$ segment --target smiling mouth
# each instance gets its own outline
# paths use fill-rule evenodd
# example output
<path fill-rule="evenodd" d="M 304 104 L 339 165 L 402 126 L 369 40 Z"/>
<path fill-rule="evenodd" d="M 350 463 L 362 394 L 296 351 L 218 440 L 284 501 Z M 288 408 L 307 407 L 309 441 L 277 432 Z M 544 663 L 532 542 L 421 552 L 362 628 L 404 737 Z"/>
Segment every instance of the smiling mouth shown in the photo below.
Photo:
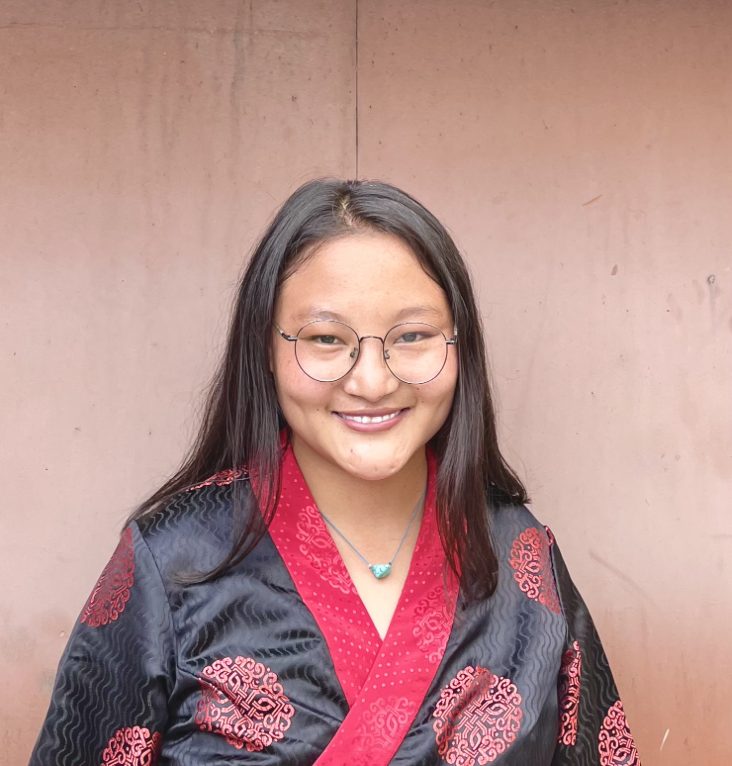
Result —
<path fill-rule="evenodd" d="M 365 425 L 372 424 L 380 424 L 393 420 L 405 411 L 404 408 L 390 413 L 379 415 L 361 415 L 341 413 L 337 413 L 339 417 L 347 421 Z"/>

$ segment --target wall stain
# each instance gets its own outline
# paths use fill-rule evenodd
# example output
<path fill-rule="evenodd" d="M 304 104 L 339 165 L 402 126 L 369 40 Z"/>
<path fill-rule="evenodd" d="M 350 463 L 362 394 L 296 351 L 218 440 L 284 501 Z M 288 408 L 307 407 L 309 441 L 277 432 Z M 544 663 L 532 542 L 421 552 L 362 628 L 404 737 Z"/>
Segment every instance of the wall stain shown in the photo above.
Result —
<path fill-rule="evenodd" d="M 589 552 L 590 557 L 616 576 L 636 592 L 649 602 L 653 604 L 654 602 L 647 592 L 640 586 L 628 575 L 618 568 L 597 554 L 594 550 L 590 549 Z"/>
<path fill-rule="evenodd" d="M 696 297 L 697 304 L 700 305 L 703 303 L 705 297 L 705 293 L 703 288 L 697 279 L 692 280 L 692 285 L 694 289 Z"/>
<path fill-rule="evenodd" d="M 677 321 L 681 321 L 683 317 L 683 311 L 680 305 L 672 293 L 669 292 L 667 295 L 667 307 L 666 312 L 671 314 Z"/>
<path fill-rule="evenodd" d="M 706 280 L 708 287 L 711 320 L 712 324 L 712 329 L 714 329 L 716 325 L 717 314 L 716 307 L 717 298 L 719 290 L 715 273 L 711 273 L 707 276 Z"/>

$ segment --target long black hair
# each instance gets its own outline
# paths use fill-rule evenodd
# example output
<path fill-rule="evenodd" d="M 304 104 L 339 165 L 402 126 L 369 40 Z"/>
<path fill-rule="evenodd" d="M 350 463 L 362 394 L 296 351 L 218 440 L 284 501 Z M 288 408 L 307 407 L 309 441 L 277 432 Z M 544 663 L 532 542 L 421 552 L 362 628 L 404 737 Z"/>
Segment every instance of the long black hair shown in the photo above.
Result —
<path fill-rule="evenodd" d="M 174 495 L 226 469 L 244 466 L 261 478 L 263 499 L 260 513 L 250 513 L 248 492 L 239 491 L 239 529 L 231 550 L 215 570 L 201 575 L 201 580 L 212 579 L 243 558 L 256 545 L 274 514 L 279 493 L 282 420 L 269 363 L 273 316 L 279 286 L 316 244 L 365 229 L 400 237 L 445 292 L 458 334 L 458 379 L 450 415 L 430 444 L 438 458 L 437 507 L 440 536 L 450 565 L 459 576 L 464 594 L 469 598 L 484 598 L 494 591 L 497 578 L 497 560 L 491 544 L 489 507 L 501 497 L 520 503 L 527 500 L 525 488 L 499 451 L 493 405 L 488 378 L 481 322 L 467 268 L 447 230 L 423 205 L 401 190 L 381 182 L 323 179 L 306 182 L 282 205 L 257 246 L 241 280 L 224 357 L 212 383 L 198 436 L 179 470 L 131 515 L 135 520 L 154 514 Z"/>

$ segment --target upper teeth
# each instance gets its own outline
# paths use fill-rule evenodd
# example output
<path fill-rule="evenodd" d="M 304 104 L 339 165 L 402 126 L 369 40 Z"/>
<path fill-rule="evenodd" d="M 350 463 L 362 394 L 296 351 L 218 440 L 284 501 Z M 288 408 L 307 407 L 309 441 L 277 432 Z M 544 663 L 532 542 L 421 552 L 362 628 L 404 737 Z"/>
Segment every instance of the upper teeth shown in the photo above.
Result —
<path fill-rule="evenodd" d="M 341 415 L 346 419 L 364 424 L 381 423 L 395 418 L 399 413 L 398 411 L 390 414 L 377 416 L 353 415 Z"/>

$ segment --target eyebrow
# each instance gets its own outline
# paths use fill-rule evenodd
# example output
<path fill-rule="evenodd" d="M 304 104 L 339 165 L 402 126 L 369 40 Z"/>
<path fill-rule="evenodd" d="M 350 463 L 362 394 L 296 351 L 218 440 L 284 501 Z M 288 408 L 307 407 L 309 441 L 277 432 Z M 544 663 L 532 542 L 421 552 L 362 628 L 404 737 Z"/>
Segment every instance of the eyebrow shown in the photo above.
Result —
<path fill-rule="evenodd" d="M 350 320 L 337 312 L 328 309 L 312 306 L 298 313 L 294 317 L 295 320 L 306 322 L 320 320 L 341 322 L 345 324 L 350 324 Z M 436 307 L 428 305 L 419 305 L 402 308 L 394 317 L 394 321 L 398 324 L 408 318 L 430 318 L 434 319 L 443 317 L 443 313 Z"/>
<path fill-rule="evenodd" d="M 443 313 L 436 307 L 428 305 L 421 305 L 419 306 L 407 307 L 401 310 L 395 317 L 397 321 L 401 321 L 406 318 L 410 317 L 421 318 L 426 317 L 431 318 L 442 317 Z"/>
<path fill-rule="evenodd" d="M 341 314 L 324 308 L 316 307 L 310 307 L 294 315 L 295 320 L 306 322 L 319 320 L 334 321 L 345 323 L 347 323 L 347 321 Z"/>

